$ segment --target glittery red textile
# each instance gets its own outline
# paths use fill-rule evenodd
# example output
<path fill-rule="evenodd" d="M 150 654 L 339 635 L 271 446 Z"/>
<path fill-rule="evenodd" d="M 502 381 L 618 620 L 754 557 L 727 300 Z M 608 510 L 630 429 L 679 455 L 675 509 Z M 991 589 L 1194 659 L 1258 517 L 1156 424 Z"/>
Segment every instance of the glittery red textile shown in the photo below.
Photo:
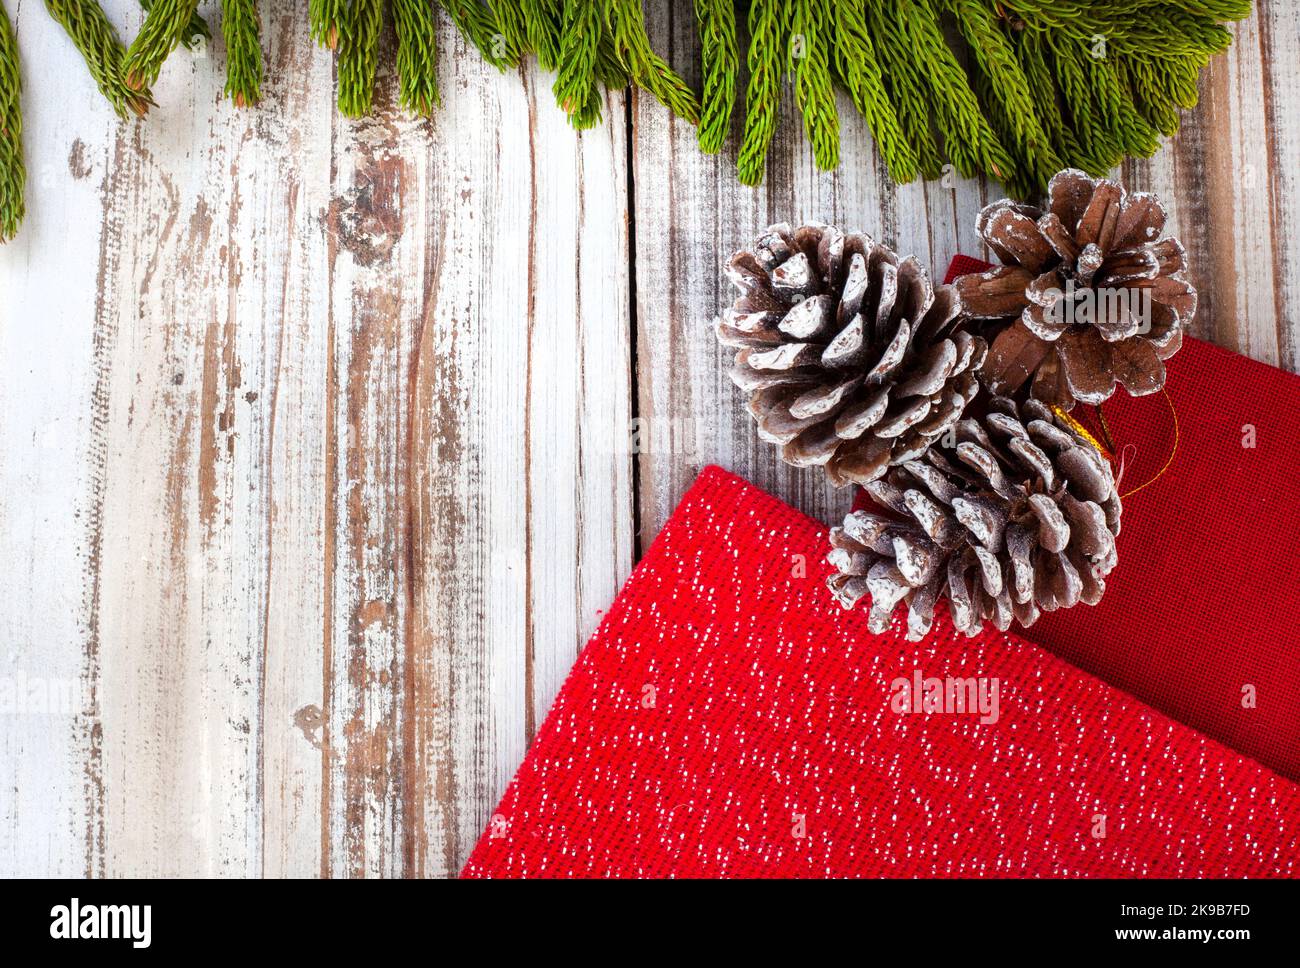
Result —
<path fill-rule="evenodd" d="M 1300 874 L 1300 788 L 1033 645 L 993 631 L 969 640 L 954 633 L 942 606 L 927 640 L 909 644 L 899 632 L 870 635 L 864 610 L 845 612 L 826 593 L 825 528 L 720 468 L 707 468 L 628 581 L 577 663 L 464 871 L 464 876 L 1192 876 L 1279 876 Z M 916 669 L 925 677 L 980 678 L 998 690 L 997 719 L 974 712 L 898 712 L 896 679 L 910 680 Z"/>
<path fill-rule="evenodd" d="M 1133 399 L 1121 390 L 1103 406 L 1117 451 L 1126 457 L 1121 493 L 1154 479 L 1174 449 L 1175 412 L 1180 440 L 1173 462 L 1159 479 L 1125 499 L 1116 569 L 1110 574 L 1102 603 L 1048 615 L 1021 634 L 1163 712 L 1296 781 L 1300 781 L 1300 636 L 1295 633 L 1300 593 L 1300 377 L 1190 338 L 1168 365 L 1168 400 L 1162 395 Z M 949 269 L 948 280 L 989 265 L 960 255 Z M 1076 415 L 1099 431 L 1094 408 L 1079 407 Z M 1248 685 L 1256 705 L 1244 706 Z"/>

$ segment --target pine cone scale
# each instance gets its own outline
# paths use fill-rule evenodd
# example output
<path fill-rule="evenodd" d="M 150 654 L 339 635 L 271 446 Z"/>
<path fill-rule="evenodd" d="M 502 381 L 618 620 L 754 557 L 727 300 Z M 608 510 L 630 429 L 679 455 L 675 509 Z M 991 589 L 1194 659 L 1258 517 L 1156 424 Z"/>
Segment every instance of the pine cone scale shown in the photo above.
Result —
<path fill-rule="evenodd" d="M 835 484 L 876 480 L 889 468 L 922 454 L 933 439 L 954 425 L 979 388 L 976 372 L 988 352 L 983 340 L 959 329 L 963 320 L 959 296 L 950 286 L 936 289 L 916 259 L 903 259 L 865 236 L 821 225 L 776 225 L 728 262 L 727 274 L 740 295 L 714 324 L 719 343 L 737 350 L 730 377 L 750 397 L 749 408 L 764 439 L 781 443 L 783 460 L 796 466 L 823 465 Z"/>
<path fill-rule="evenodd" d="M 1016 393 L 1028 382 L 1031 397 L 1068 409 L 1077 402 L 1100 403 L 1113 394 L 1117 385 L 1140 395 L 1160 389 L 1166 380 L 1163 362 L 1180 349 L 1182 329 L 1196 311 L 1196 292 L 1186 275 L 1186 254 L 1177 239 L 1161 238 L 1167 215 L 1154 195 L 1143 193 L 1127 194 L 1115 181 L 1092 179 L 1078 171 L 1064 171 L 1051 180 L 1046 212 L 1005 200 L 988 205 L 977 222 L 979 233 L 1004 264 L 987 272 L 964 276 L 955 284 L 967 313 L 981 320 L 991 347 L 982 372 L 997 393 Z"/>
<path fill-rule="evenodd" d="M 831 562 L 838 571 L 828 582 L 837 599 L 847 607 L 870 595 L 869 628 L 884 630 L 899 602 L 908 602 L 908 638 L 919 638 L 929 631 L 937 599 L 947 597 L 955 628 L 972 635 L 987 621 L 1005 630 L 1013 620 L 1030 625 L 1043 612 L 1101 599 L 1105 575 L 1113 568 L 1121 507 L 1110 467 L 1091 444 L 1037 400 L 1019 404 L 1007 398 L 993 397 L 981 415 L 962 419 L 954 447 L 938 442 L 919 459 L 890 468 L 884 477 L 865 486 L 883 512 L 856 511 L 831 533 Z"/>
<path fill-rule="evenodd" d="M 1019 313 L 1025 305 L 1025 292 L 1036 276 L 1022 267 L 1000 266 L 982 273 L 963 276 L 957 280 L 956 285 L 964 310 L 969 316 L 979 319 L 994 319 Z"/>

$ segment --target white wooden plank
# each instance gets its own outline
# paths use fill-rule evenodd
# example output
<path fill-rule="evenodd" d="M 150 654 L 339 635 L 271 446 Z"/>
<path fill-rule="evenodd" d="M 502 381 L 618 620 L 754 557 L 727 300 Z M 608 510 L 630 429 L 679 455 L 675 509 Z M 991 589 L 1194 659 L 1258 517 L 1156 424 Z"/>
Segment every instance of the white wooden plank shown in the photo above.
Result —
<path fill-rule="evenodd" d="M 89 90 L 87 115 L 57 113 L 51 99 L 30 114 L 29 151 L 60 163 L 38 191 L 23 239 L 5 251 L 5 480 L 14 495 L 44 484 L 39 507 L 6 501 L 0 531 L 13 577 L 32 605 L 7 618 L 9 641 L 27 641 L 11 664 L 35 674 L 85 679 L 98 698 L 97 714 L 53 732 L 31 717 L 1 731 L 12 784 L 1 811 L 4 867 L 20 873 L 350 875 L 453 874 L 464 861 L 573 659 L 631 566 L 630 364 L 625 124 L 622 96 L 611 96 L 606 125 L 577 137 L 552 102 L 549 80 L 531 66 L 500 76 L 442 25 L 444 109 L 431 122 L 405 118 L 392 105 L 395 78 L 384 71 L 376 118 L 347 122 L 333 110 L 333 59 L 309 46 L 304 2 L 266 18 L 267 103 L 241 113 L 220 99 L 219 55 L 174 54 L 154 90 L 160 106 L 143 122 L 117 126 Z M 68 346 L 12 325 L 47 306 L 63 321 Z M 41 11 L 22 19 L 24 46 L 64 43 Z M 72 439 L 52 445 L 48 413 Z M 71 131 L 84 141 L 66 172 Z M 139 12 L 113 10 L 133 27 Z M 67 74 L 82 76 L 69 48 Z"/>
<path fill-rule="evenodd" d="M 93 569 L 94 545 L 88 541 L 103 456 L 94 445 L 95 360 L 102 345 L 96 325 L 96 279 L 103 211 L 100 199 L 114 122 L 74 50 L 40 5 L 5 3 L 22 45 L 24 130 L 29 182 L 28 217 L 18 238 L 0 248 L 0 546 L 0 568 L 10 605 L 0 616 L 0 876 L 87 874 L 95 837 L 91 813 L 99 781 L 91 765 L 94 688 L 93 583 L 84 580 Z M 60 97 L 50 96 L 42 79 L 63 78 Z"/>

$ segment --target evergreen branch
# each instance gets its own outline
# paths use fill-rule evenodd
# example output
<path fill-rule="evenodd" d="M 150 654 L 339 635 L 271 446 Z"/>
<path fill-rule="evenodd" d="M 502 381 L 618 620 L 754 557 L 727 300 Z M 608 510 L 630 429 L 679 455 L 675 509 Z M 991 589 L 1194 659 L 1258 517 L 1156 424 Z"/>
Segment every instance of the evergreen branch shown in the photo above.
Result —
<path fill-rule="evenodd" d="M 128 48 L 124 67 L 127 86 L 136 91 L 145 91 L 156 82 L 164 62 L 180 41 L 197 9 L 197 0 L 154 0 L 139 33 Z"/>
<path fill-rule="evenodd" d="M 227 78 L 224 92 L 240 108 L 260 102 L 260 85 L 262 74 L 262 58 L 259 34 L 259 21 L 255 0 L 222 0 L 222 30 L 227 52 Z"/>
<path fill-rule="evenodd" d="M 1222 9 L 1232 15 L 1220 18 L 1211 11 L 1213 4 L 1166 2 L 1162 0 L 1097 0 L 1085 3 L 1068 3 L 1057 0 L 1000 0 L 1000 7 L 1013 17 L 1041 27 L 1050 27 L 1056 35 L 1065 35 L 1079 43 L 1091 46 L 1099 37 L 1104 40 L 1109 53 L 1178 59 L 1190 56 L 1203 60 L 1226 49 L 1231 41 L 1231 33 L 1218 21 L 1241 19 L 1249 13 L 1249 3 L 1237 0 L 1222 4 Z M 1243 8 L 1248 12 L 1238 16 Z"/>
<path fill-rule="evenodd" d="M 309 0 L 309 11 L 310 35 L 320 46 L 333 50 L 337 48 L 342 28 L 347 16 L 347 0 Z"/>
<path fill-rule="evenodd" d="M 125 83 L 124 64 L 126 53 L 113 26 L 96 0 L 45 0 L 45 5 L 52 18 L 63 27 L 85 60 L 93 80 L 119 116 L 124 118 L 131 114 L 142 117 L 153 103 L 148 90 L 134 90 Z"/>
<path fill-rule="evenodd" d="M 897 115 L 884 86 L 882 74 L 866 24 L 863 5 L 855 3 L 832 3 L 835 67 L 837 75 L 870 128 L 879 151 L 896 183 L 906 183 L 917 176 L 920 167 L 916 152 L 904 135 Z"/>
<path fill-rule="evenodd" d="M 181 36 L 181 42 L 190 50 L 198 50 L 201 44 L 211 39 L 211 34 L 207 21 L 196 11 L 186 25 Z M 141 8 L 148 13 L 156 0 L 139 0 Z"/>
<path fill-rule="evenodd" d="M 438 0 L 439 4 L 447 13 L 461 34 L 478 49 L 481 55 L 491 64 L 501 70 L 516 67 L 520 55 L 509 46 L 493 11 L 474 0 Z"/>
<path fill-rule="evenodd" d="M 383 17 L 383 0 L 351 0 L 345 19 L 341 25 L 338 52 L 338 104 L 341 112 L 348 117 L 361 117 L 371 111 L 378 61 L 378 47 Z"/>
<path fill-rule="evenodd" d="M 918 67 L 905 38 L 895 27 L 886 12 L 885 0 L 867 0 L 865 8 L 868 32 L 876 45 L 875 49 L 880 61 L 884 84 L 892 99 L 899 124 L 916 157 L 920 172 L 925 178 L 937 178 L 942 173 L 943 163 L 931 129 L 931 113 Z"/>
<path fill-rule="evenodd" d="M 700 31 L 704 80 L 698 140 L 702 150 L 711 154 L 720 150 L 727 137 L 736 94 L 739 58 L 735 13 L 732 0 L 695 0 L 695 9 Z"/>
<path fill-rule="evenodd" d="M 596 80 L 610 90 L 620 90 L 627 87 L 631 80 L 615 48 L 613 39 L 608 32 L 602 32 L 598 46 L 595 69 Z"/>
<path fill-rule="evenodd" d="M 421 115 L 431 115 L 435 105 L 441 104 L 436 75 L 437 49 L 436 22 L 427 0 L 391 0 L 391 7 L 398 43 L 396 60 L 400 83 L 399 99 L 402 107 Z"/>
<path fill-rule="evenodd" d="M 536 52 L 540 66 L 547 71 L 556 71 L 560 62 L 560 45 L 563 20 L 563 0 L 519 0 L 529 47 Z"/>
<path fill-rule="evenodd" d="M 1037 113 L 1043 128 L 1058 158 L 1065 159 L 1068 155 L 1068 147 L 1073 135 L 1067 131 L 1057 100 L 1057 91 L 1046 57 L 1046 50 L 1041 31 L 1018 30 L 1014 35 L 1015 53 L 1028 85 L 1031 102 L 1042 107 Z"/>
<path fill-rule="evenodd" d="M 1198 65 L 1190 60 L 1177 61 L 1131 57 L 1124 60 L 1125 71 L 1139 109 L 1150 124 L 1162 133 L 1171 136 L 1177 132 L 1179 125 L 1179 108 L 1190 108 L 1196 105 L 1198 98 L 1197 80 L 1199 71 Z"/>
<path fill-rule="evenodd" d="M 601 54 L 604 25 L 604 0 L 565 0 L 563 29 L 561 39 L 559 67 L 553 89 L 557 102 L 575 128 L 584 129 L 599 125 L 601 118 L 601 96 L 597 86 L 597 75 Z M 611 49 L 606 47 L 606 60 L 612 56 Z"/>
<path fill-rule="evenodd" d="M 929 83 L 936 123 L 944 136 L 944 149 L 958 171 L 967 178 L 986 171 L 1006 183 L 1015 177 L 1015 162 L 998 138 L 981 110 L 964 71 L 942 34 L 936 11 L 924 0 L 915 0 L 893 6 L 894 22 L 915 58 L 927 66 L 923 76 Z"/>
<path fill-rule="evenodd" d="M 1063 167 L 1039 118 L 1039 109 L 1031 92 L 1029 82 L 1021 68 L 1009 41 L 999 28 L 988 6 L 975 0 L 944 0 L 944 4 L 954 16 L 973 54 L 975 63 L 987 81 L 985 103 L 991 108 L 997 107 L 1005 142 L 1014 147 L 1025 176 L 1025 188 L 1044 191 L 1050 178 Z M 1055 111 L 1054 101 L 1045 105 L 1047 111 Z"/>
<path fill-rule="evenodd" d="M 627 72 L 635 83 L 656 98 L 674 114 L 696 126 L 699 122 L 699 104 L 692 90 L 651 47 L 646 31 L 641 0 L 609 0 L 607 21 L 612 30 L 615 48 Z"/>
<path fill-rule="evenodd" d="M 1159 144 L 1156 132 L 1140 115 L 1134 106 L 1132 94 L 1112 61 L 1105 59 L 1087 58 L 1087 74 L 1092 84 L 1095 101 L 1108 128 L 1110 140 L 1118 147 L 1121 161 L 1123 155 L 1148 156 L 1154 152 Z"/>
<path fill-rule="evenodd" d="M 972 79 L 977 100 L 989 107 L 987 119 L 995 134 L 1004 145 L 1014 143 L 1013 121 L 1007 116 L 1003 101 L 992 91 L 992 83 L 988 75 L 977 71 Z M 1024 198 L 1041 193 L 1043 186 L 1038 183 L 1017 157 L 1017 163 L 1010 172 L 1001 179 L 1006 187 L 1008 196 Z"/>
<path fill-rule="evenodd" d="M 805 132 L 812 145 L 815 163 L 823 170 L 832 170 L 839 165 L 839 120 L 830 71 L 829 13 L 821 0 L 792 0 L 789 43 L 788 68 L 793 77 L 795 99 L 803 114 Z"/>
<path fill-rule="evenodd" d="M 767 153 L 776 128 L 783 80 L 782 53 L 788 34 L 782 7 L 782 0 L 751 0 L 748 20 L 750 43 L 747 58 L 750 76 L 747 94 L 745 131 L 737 162 L 739 181 L 747 186 L 761 183 L 765 171 Z"/>
<path fill-rule="evenodd" d="M 1102 175 L 1112 167 L 1122 152 L 1112 143 L 1103 127 L 1097 122 L 1091 89 L 1083 63 L 1084 54 L 1070 37 L 1047 32 L 1043 37 L 1052 52 L 1058 90 L 1061 91 L 1064 108 L 1075 137 L 1075 150 L 1066 162 L 1095 176 Z"/>
<path fill-rule="evenodd" d="M 521 62 L 526 54 L 533 50 L 528 37 L 527 25 L 520 0 L 488 0 L 498 36 L 498 40 L 504 47 L 506 59 L 514 66 Z"/>
<path fill-rule="evenodd" d="M 15 236 L 25 214 L 24 192 L 26 179 L 21 136 L 22 124 L 20 104 L 21 80 L 16 36 L 4 8 L 0 4 L 0 244 Z"/>
<path fill-rule="evenodd" d="M 1251 0 L 753 0 L 747 5 L 749 76 L 737 175 L 744 185 L 760 183 L 777 124 L 787 70 L 816 163 L 827 170 L 840 162 L 835 82 L 840 81 L 871 129 L 881 156 L 895 181 L 941 174 L 945 153 L 963 176 L 986 172 L 1004 181 L 1013 194 L 1038 193 L 1053 172 L 1067 163 L 1100 175 L 1128 156 L 1149 154 L 1179 126 L 1179 110 L 1196 104 L 1199 70 L 1233 38 L 1226 24 L 1250 15 Z M 701 38 L 702 98 L 650 47 L 641 0 L 438 0 L 461 34 L 496 68 L 511 68 L 532 51 L 545 69 L 555 69 L 554 93 L 576 128 L 599 124 L 605 98 L 600 87 L 621 88 L 633 81 L 679 116 L 698 125 L 701 149 L 716 153 L 726 141 L 739 81 L 739 32 L 734 0 L 692 0 Z M 144 114 L 152 103 L 148 90 L 177 43 L 196 45 L 209 35 L 196 0 L 139 0 L 146 13 L 144 27 L 126 51 L 96 0 L 45 0 L 82 54 L 97 85 L 121 117 Z M 339 106 L 346 115 L 366 114 L 372 105 L 385 0 L 309 0 L 311 35 L 319 43 L 339 50 Z M 401 105 L 427 115 L 439 101 L 436 74 L 436 25 L 428 0 L 389 0 L 395 22 Z M 11 235 L 22 215 L 23 168 L 16 51 L 12 27 L 4 17 L 0 30 L 0 235 Z M 228 53 L 226 93 L 240 106 L 258 100 L 263 69 L 256 0 L 222 0 L 222 29 Z"/>

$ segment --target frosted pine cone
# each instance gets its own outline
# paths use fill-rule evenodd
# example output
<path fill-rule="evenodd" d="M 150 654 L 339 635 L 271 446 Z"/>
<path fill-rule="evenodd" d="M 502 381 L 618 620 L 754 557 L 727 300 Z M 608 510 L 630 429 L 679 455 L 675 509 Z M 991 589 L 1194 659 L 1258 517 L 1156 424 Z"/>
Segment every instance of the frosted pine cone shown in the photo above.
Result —
<path fill-rule="evenodd" d="M 1159 391 L 1165 383 L 1165 363 L 1181 346 L 1184 325 L 1194 316 L 1198 296 L 1187 278 L 1184 248 L 1177 239 L 1160 237 L 1167 217 L 1157 198 L 1147 193 L 1128 194 L 1113 180 L 1094 180 L 1078 170 L 1065 170 L 1051 179 L 1047 212 L 1005 199 L 987 206 L 980 214 L 976 230 L 1005 265 L 956 280 L 965 313 L 988 322 L 983 333 L 991 341 L 982 376 L 992 392 L 1012 395 L 1031 379 L 1030 396 L 1069 410 L 1076 401 L 1097 404 L 1112 396 L 1117 380 L 1134 397 Z"/>
<path fill-rule="evenodd" d="M 990 398 L 984 416 L 960 420 L 952 448 L 939 443 L 921 458 L 902 464 L 865 488 L 884 513 L 853 512 L 831 534 L 832 551 L 828 559 L 838 572 L 827 581 L 840 603 L 849 609 L 865 596 L 870 596 L 869 628 L 876 633 L 885 630 L 899 601 L 908 603 L 908 639 L 919 639 L 929 632 L 937 599 L 948 598 L 954 627 L 972 636 L 988 621 L 1005 631 L 1013 618 L 1026 628 L 1043 612 L 1101 600 L 1105 577 L 1116 565 L 1115 536 L 1119 534 L 1121 506 L 1110 466 L 1093 445 L 1037 400 L 1018 405 L 1006 397 Z"/>
<path fill-rule="evenodd" d="M 875 481 L 891 466 L 919 457 L 932 441 L 954 425 L 979 388 L 975 374 L 987 351 L 984 341 L 960 329 L 960 303 L 952 286 L 933 287 L 923 267 L 860 234 L 846 235 L 834 227 L 810 224 L 794 230 L 785 224 L 773 226 L 748 249 L 731 257 L 726 273 L 742 294 L 715 324 L 719 342 L 738 351 L 730 377 L 750 395 L 749 406 L 763 439 L 782 445 L 782 459 L 797 466 L 823 465 L 835 484 Z"/>

